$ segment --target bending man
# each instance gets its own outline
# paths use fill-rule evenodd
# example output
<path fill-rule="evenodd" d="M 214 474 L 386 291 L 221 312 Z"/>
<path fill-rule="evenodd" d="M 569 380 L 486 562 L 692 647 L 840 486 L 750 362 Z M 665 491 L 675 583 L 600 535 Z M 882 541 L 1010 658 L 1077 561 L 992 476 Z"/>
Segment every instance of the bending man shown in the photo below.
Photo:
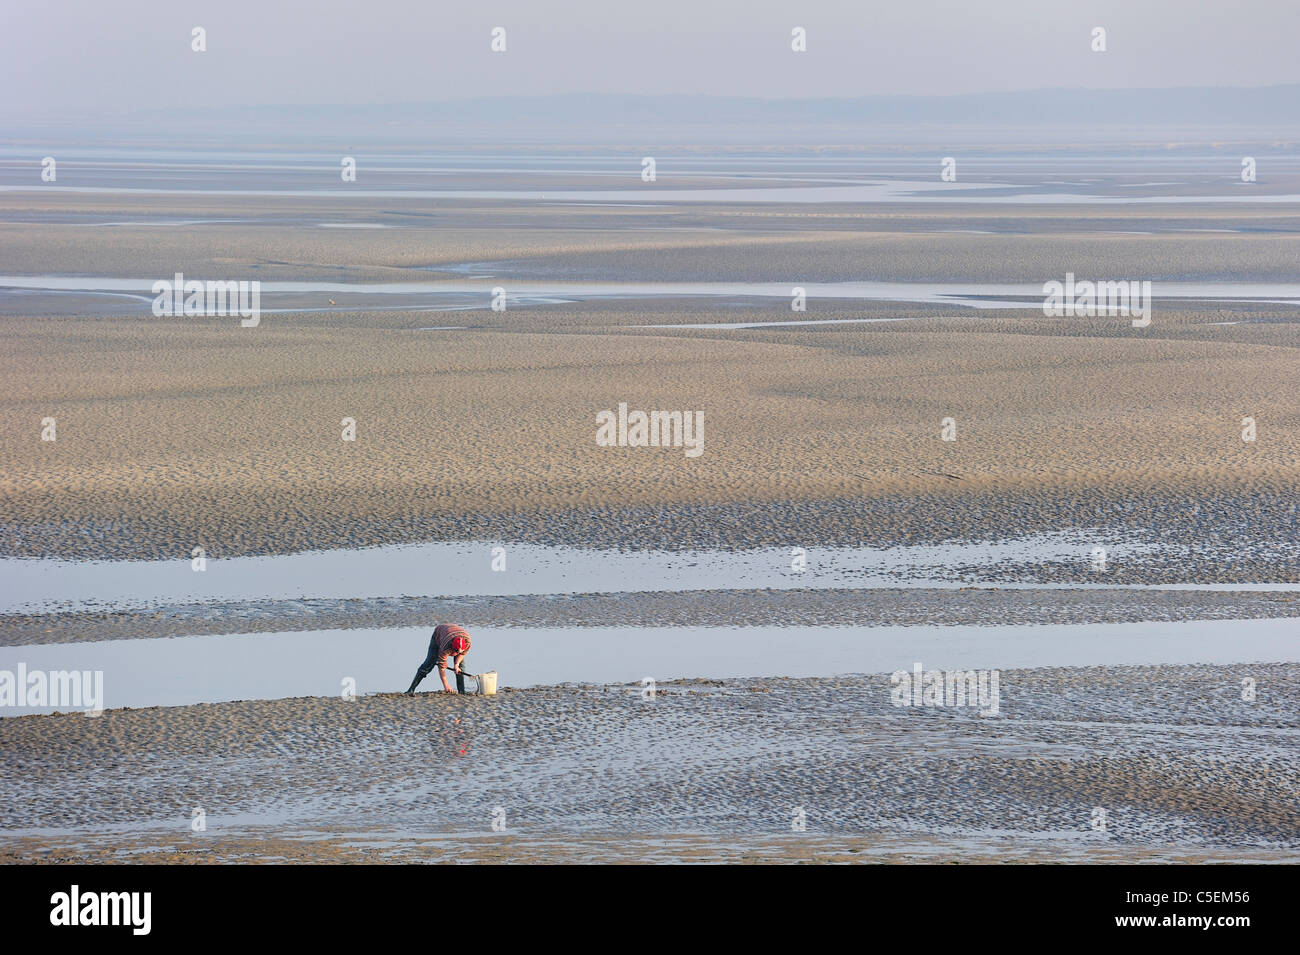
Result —
<path fill-rule="evenodd" d="M 445 623 L 437 625 L 432 635 L 426 659 L 420 666 L 406 694 L 410 695 L 436 665 L 446 693 L 452 691 L 446 673 L 449 658 L 453 661 L 453 668 L 455 673 L 458 692 L 465 693 L 464 675 L 462 667 L 465 657 L 470 648 L 470 639 L 468 633 L 458 625 Z"/>

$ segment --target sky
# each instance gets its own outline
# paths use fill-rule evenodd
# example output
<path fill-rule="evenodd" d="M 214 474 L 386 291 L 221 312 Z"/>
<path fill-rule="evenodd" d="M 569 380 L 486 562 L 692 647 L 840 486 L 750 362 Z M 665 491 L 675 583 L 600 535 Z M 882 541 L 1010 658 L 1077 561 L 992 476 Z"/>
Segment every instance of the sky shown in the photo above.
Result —
<path fill-rule="evenodd" d="M 1300 3 L 1295 0 L 1101 0 L 901 0 L 653 0 L 641 3 L 604 0 L 479 0 L 461 3 L 420 0 L 319 0 L 293 4 L 266 0 L 70 0 L 36 3 L 0 3 L 0 111 L 49 118 L 154 108 L 331 103 L 364 104 L 570 92 L 685 93 L 782 98 L 900 94 L 928 95 L 1067 87 L 1104 88 L 1267 85 L 1300 82 Z M 807 30 L 807 53 L 791 51 L 791 29 Z M 1107 52 L 1090 50 L 1092 29 L 1106 28 Z M 491 30 L 506 28 L 506 52 L 491 52 Z M 191 50 L 191 30 L 206 29 L 207 52 Z"/>

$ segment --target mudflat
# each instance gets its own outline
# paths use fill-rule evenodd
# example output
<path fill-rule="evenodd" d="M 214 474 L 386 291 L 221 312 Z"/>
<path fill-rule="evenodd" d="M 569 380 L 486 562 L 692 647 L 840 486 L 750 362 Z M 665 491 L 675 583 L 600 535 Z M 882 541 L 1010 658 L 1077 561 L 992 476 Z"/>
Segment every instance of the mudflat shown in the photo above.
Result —
<path fill-rule="evenodd" d="M 187 561 L 196 546 L 215 559 L 436 541 L 513 542 L 642 550 L 865 547 L 1008 541 L 1061 531 L 1143 546 L 1106 569 L 1106 585 L 1241 584 L 1223 591 L 1106 588 L 1085 559 L 1014 559 L 957 569 L 971 590 L 892 586 L 597 593 L 446 593 L 436 582 L 403 597 L 365 593 L 66 607 L 0 616 L 0 645 L 17 646 L 227 633 L 411 626 L 453 617 L 474 626 L 950 625 L 1224 620 L 1296 616 L 1293 593 L 1245 588 L 1299 582 L 1300 328 L 1290 302 L 1159 298 L 1160 282 L 1293 282 L 1298 219 L 1286 205 L 1066 209 L 667 204 L 603 208 L 492 201 L 387 201 L 3 194 L 0 274 L 169 279 L 178 271 L 194 277 L 347 285 L 348 292 L 298 289 L 246 329 L 232 317 L 155 318 L 146 300 L 83 290 L 51 295 L 0 293 L 0 557 Z M 0 719 L 0 861 L 1294 861 L 1300 857 L 1295 663 L 1004 670 L 1001 712 L 892 706 L 888 675 L 666 682 L 647 700 L 640 686 L 505 687 L 495 699 L 423 695 L 263 700 Z M 780 296 L 655 294 L 653 282 L 1047 282 L 1067 275 L 1151 279 L 1158 296 L 1149 327 L 1114 316 L 1048 318 L 1039 309 L 812 297 L 800 313 Z M 381 308 L 357 286 L 466 280 L 493 286 L 540 279 L 637 284 L 636 295 L 575 296 L 493 310 L 474 292 Z M 703 449 L 601 447 L 596 416 L 620 407 L 697 413 Z M 1059 589 L 997 590 L 1004 580 Z"/>
<path fill-rule="evenodd" d="M 882 543 L 1013 534 L 1117 520 L 1156 526 L 1178 539 L 1205 522 L 1246 523 L 1276 539 L 1293 520 L 1300 436 L 1300 330 L 1286 304 L 1159 303 L 1151 326 L 1136 330 L 1122 317 L 1047 318 L 1041 312 L 815 299 L 799 314 L 781 300 L 648 298 L 440 312 L 347 310 L 322 293 L 301 296 L 326 311 L 267 314 L 255 329 L 226 318 L 155 318 L 144 305 L 109 313 L 69 295 L 70 313 L 9 315 L 0 330 L 6 391 L 0 402 L 0 524 L 6 553 L 24 556 L 183 558 L 196 545 L 219 557 L 426 540 L 500 537 L 617 546 L 756 546 L 790 541 Z M 603 212 L 601 237 L 565 229 L 567 212 L 510 232 L 494 225 L 499 207 L 449 211 L 439 229 L 298 229 L 228 225 L 97 227 L 45 224 L 0 233 L 6 261 L 52 273 L 103 272 L 315 279 L 414 281 L 486 256 L 494 282 L 529 274 L 802 282 L 857 277 L 1018 281 L 1113 271 L 1124 258 L 1133 274 L 1212 280 L 1243 256 L 1257 280 L 1283 276 L 1298 240 L 1285 236 L 964 235 L 883 233 L 892 216 L 861 210 L 851 230 L 790 237 L 771 227 L 744 232 L 733 210 L 689 210 L 690 222 L 641 231 L 648 213 Z M 619 407 L 702 412 L 703 454 L 597 446 L 596 414 Z M 1233 579 L 1297 579 L 1290 552 L 1249 567 L 1219 567 Z M 890 321 L 714 330 L 638 326 L 866 318 Z M 1044 230 L 1060 223 L 1014 210 L 981 213 L 1008 228 Z M 1203 210 L 1163 214 L 1166 226 L 1202 221 Z M 40 441 L 43 418 L 56 418 L 58 441 Z M 343 418 L 355 420 L 357 441 L 342 442 Z"/>
<path fill-rule="evenodd" d="M 1296 861 L 1300 856 L 1300 761 L 1296 754 L 1299 672 L 1294 663 L 1231 666 L 1060 668 L 1003 671 L 997 715 L 982 715 L 977 707 L 896 706 L 889 674 L 829 678 L 666 682 L 656 687 L 575 685 L 504 691 L 494 698 L 430 694 L 275 700 L 11 718 L 0 721 L 1 860 L 13 862 L 420 861 L 1035 861 Z M 1255 699 L 1243 700 L 1242 678 L 1255 680 Z"/>

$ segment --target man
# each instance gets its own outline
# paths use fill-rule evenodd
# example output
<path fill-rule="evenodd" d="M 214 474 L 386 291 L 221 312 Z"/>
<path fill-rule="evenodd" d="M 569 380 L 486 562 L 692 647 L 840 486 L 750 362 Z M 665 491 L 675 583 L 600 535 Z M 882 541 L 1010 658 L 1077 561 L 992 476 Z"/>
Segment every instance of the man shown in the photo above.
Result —
<path fill-rule="evenodd" d="M 470 648 L 470 639 L 468 633 L 458 625 L 444 623 L 437 626 L 432 635 L 426 659 L 420 666 L 406 694 L 413 694 L 416 688 L 436 665 L 446 692 L 452 692 L 446 673 L 448 659 L 452 659 L 457 683 L 457 692 L 465 693 L 463 663 L 466 655 Z"/>

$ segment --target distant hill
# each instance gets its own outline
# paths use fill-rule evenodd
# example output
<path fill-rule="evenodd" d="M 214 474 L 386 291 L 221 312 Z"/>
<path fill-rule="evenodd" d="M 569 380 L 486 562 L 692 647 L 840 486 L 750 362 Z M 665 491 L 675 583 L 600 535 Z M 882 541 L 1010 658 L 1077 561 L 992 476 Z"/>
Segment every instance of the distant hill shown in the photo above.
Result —
<path fill-rule="evenodd" d="M 1225 137 L 1300 139 L 1300 84 L 1256 88 L 1060 89 L 939 96 L 879 96 L 786 100 L 688 95 L 563 94 L 534 97 L 493 97 L 372 105 L 264 106 L 151 110 L 60 121 L 12 123 L 11 134 L 68 129 L 96 130 L 127 139 L 154 138 L 162 130 L 224 139 L 347 140 L 423 142 L 474 141 L 684 142 L 691 141 L 773 143 L 898 141 L 901 134 L 915 143 L 947 140 L 1075 142 L 1114 140 L 1118 133 L 1127 141 L 1176 140 L 1194 130 L 1203 140 L 1219 129 Z"/>

